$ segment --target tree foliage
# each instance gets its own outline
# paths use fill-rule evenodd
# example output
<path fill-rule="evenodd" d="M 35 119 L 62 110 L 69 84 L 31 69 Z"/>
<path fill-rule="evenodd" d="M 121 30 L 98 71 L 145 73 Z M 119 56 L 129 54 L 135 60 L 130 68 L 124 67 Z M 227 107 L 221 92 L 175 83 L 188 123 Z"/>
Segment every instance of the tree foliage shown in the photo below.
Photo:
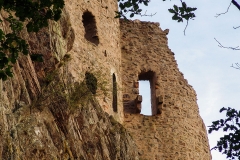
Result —
<path fill-rule="evenodd" d="M 198 9 L 197 8 L 187 7 L 187 4 L 184 2 L 181 3 L 181 5 L 183 6 L 179 7 L 176 5 L 174 5 L 172 9 L 168 9 L 169 12 L 173 14 L 173 15 L 172 19 L 177 21 L 178 22 L 183 22 L 183 19 L 187 20 L 188 22 L 188 20 L 193 18 L 196 17 L 194 13 L 192 12 Z"/>
<path fill-rule="evenodd" d="M 116 17 L 118 18 L 122 18 L 120 17 L 127 19 L 126 15 L 129 14 L 130 14 L 130 18 L 134 17 L 134 15 L 147 16 L 149 15 L 143 14 L 142 15 L 142 10 L 140 7 L 141 3 L 142 4 L 146 6 L 150 3 L 150 0 L 118 0 L 119 7 L 119 11 L 116 11 Z M 195 17 L 194 11 L 198 9 L 196 8 L 188 7 L 186 3 L 181 0 L 180 0 L 181 6 L 174 5 L 173 8 L 168 9 L 169 12 L 173 14 L 172 19 L 177 21 L 178 22 L 183 22 L 184 19 L 188 21 L 189 20 Z M 162 0 L 165 1 L 167 0 Z"/>
<path fill-rule="evenodd" d="M 118 0 L 119 7 L 119 11 L 116 11 L 116 18 L 121 18 L 127 19 L 127 15 L 129 14 L 130 18 L 134 17 L 134 15 L 147 16 L 153 16 L 151 15 L 142 14 L 142 10 L 140 7 L 141 3 L 142 4 L 146 6 L 150 3 L 150 0 Z M 193 18 L 196 17 L 194 11 L 198 9 L 194 7 L 188 7 L 186 3 L 181 0 L 178 1 L 182 4 L 180 6 L 176 5 L 172 6 L 174 7 L 167 10 L 172 14 L 173 14 L 172 19 L 178 22 L 183 22 L 185 19 L 187 22 L 186 26 L 184 30 L 184 35 L 185 33 L 185 31 L 188 25 L 188 21 Z M 167 1 L 165 0 L 164 0 L 162 1 Z"/>
<path fill-rule="evenodd" d="M 240 111 L 237 110 L 229 107 L 228 108 L 222 107 L 224 108 L 220 109 L 220 113 L 224 111 L 226 112 L 226 118 L 215 121 L 213 121 L 211 126 L 209 126 L 209 128 L 208 132 L 211 133 L 214 131 L 218 131 L 221 129 L 225 132 L 227 132 L 228 133 L 219 139 L 221 140 L 218 141 L 216 146 L 211 149 L 217 150 L 223 154 L 225 154 L 227 157 L 228 158 L 232 160 L 236 159 L 240 159 Z"/>
<path fill-rule="evenodd" d="M 57 21 L 60 17 L 62 11 L 61 11 L 64 6 L 64 0 L 0 0 L 0 9 L 7 13 L 7 17 L 0 19 L 0 23 L 6 21 L 9 23 L 10 31 L 4 31 L 1 27 L 0 32 L 0 79 L 5 80 L 9 77 L 14 76 L 11 69 L 16 62 L 20 54 L 29 55 L 29 47 L 25 40 L 20 37 L 20 33 L 26 24 L 27 32 L 37 32 L 42 28 L 48 26 L 48 20 L 53 20 Z M 31 55 L 32 60 L 37 61 L 43 61 L 41 53 Z"/>

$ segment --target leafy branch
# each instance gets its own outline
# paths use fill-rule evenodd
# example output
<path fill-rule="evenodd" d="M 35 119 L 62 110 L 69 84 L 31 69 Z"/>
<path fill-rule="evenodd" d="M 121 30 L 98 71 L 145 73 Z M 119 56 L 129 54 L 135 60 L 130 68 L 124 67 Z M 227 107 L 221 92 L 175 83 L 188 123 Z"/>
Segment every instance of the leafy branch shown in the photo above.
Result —
<path fill-rule="evenodd" d="M 118 0 L 119 7 L 119 11 L 116 11 L 116 15 L 115 18 L 122 18 L 127 19 L 126 15 L 129 13 L 130 14 L 130 18 L 134 17 L 135 15 L 146 16 L 152 16 L 156 14 L 157 13 L 148 15 L 145 13 L 146 14 L 142 14 L 142 10 L 139 6 L 142 4 L 146 5 L 147 7 L 150 1 L 151 0 Z M 173 8 L 167 10 L 171 13 L 175 15 L 172 16 L 172 19 L 177 21 L 178 22 L 183 22 L 183 20 L 186 20 L 187 22 L 186 26 L 184 30 L 184 36 L 188 25 L 188 21 L 193 18 L 196 17 L 194 13 L 193 12 L 198 9 L 196 8 L 188 7 L 185 2 L 184 2 L 181 0 L 180 1 L 182 5 L 183 6 L 179 7 L 176 5 L 173 6 Z M 167 0 L 162 0 L 165 1 Z"/>
<path fill-rule="evenodd" d="M 183 22 L 184 18 L 187 22 L 187 23 L 184 30 L 184 34 L 185 36 L 186 29 L 188 25 L 188 22 L 189 20 L 194 18 L 195 17 L 196 17 L 194 13 L 192 12 L 198 9 L 196 8 L 188 7 L 185 2 L 182 2 L 182 0 L 180 0 L 182 5 L 183 6 L 179 7 L 176 5 L 173 6 L 173 8 L 168 9 L 169 12 L 173 14 L 172 19 L 172 20 L 176 20 L 178 22 Z"/>
<path fill-rule="evenodd" d="M 121 18 L 121 17 L 125 19 L 127 19 L 126 16 L 127 13 L 130 13 L 130 18 L 134 17 L 134 15 L 136 15 L 147 16 L 145 12 L 145 14 L 141 14 L 142 10 L 143 9 L 140 9 L 139 5 L 144 4 L 145 6 L 149 6 L 148 5 L 150 1 L 151 0 L 118 0 L 119 4 L 119 11 L 116 11 L 116 17 L 114 18 Z M 153 15 L 148 15 L 151 16 Z"/>
<path fill-rule="evenodd" d="M 57 21 L 60 17 L 64 4 L 64 0 L 38 0 L 34 1 L 30 0 L 4 0 L 0 2 L 0 9 L 5 10 L 8 15 L 7 17 L 4 17 L 4 20 L 8 22 L 10 28 L 10 32 L 6 32 L 0 29 L 0 79 L 5 80 L 9 77 L 13 77 L 12 68 L 15 63 L 16 63 L 20 53 L 24 55 L 29 55 L 29 47 L 26 41 L 19 36 L 21 31 L 24 27 L 24 21 L 28 32 L 38 32 L 42 28 L 48 26 L 48 20 L 53 20 Z M 30 58 L 34 61 L 43 62 L 42 54 L 32 54 Z M 0 23 L 3 23 L 3 19 L 0 19 Z"/>
<path fill-rule="evenodd" d="M 229 133 L 220 138 L 220 140 L 218 141 L 216 146 L 211 149 L 212 150 L 219 150 L 217 151 L 224 153 L 222 154 L 226 154 L 227 158 L 232 159 L 239 159 L 240 155 L 240 122 L 239 124 L 240 116 L 240 111 L 237 110 L 229 107 L 227 108 L 224 107 L 220 109 L 220 113 L 224 111 L 226 111 L 226 119 L 222 119 L 215 121 L 213 121 L 211 126 L 208 126 L 209 128 L 208 132 L 211 133 L 214 131 L 219 131 L 217 130 L 221 129 L 225 132 L 227 132 Z"/>

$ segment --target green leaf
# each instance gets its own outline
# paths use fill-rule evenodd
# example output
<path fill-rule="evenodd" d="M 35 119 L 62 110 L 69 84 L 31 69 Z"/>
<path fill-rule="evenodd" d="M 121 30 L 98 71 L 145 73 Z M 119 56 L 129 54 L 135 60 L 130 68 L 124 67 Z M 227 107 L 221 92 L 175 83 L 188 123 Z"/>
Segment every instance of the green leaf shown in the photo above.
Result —
<path fill-rule="evenodd" d="M 174 20 L 179 20 L 181 18 L 176 14 L 171 18 Z"/>
<path fill-rule="evenodd" d="M 0 79 L 3 79 L 1 80 L 6 81 L 7 80 L 7 76 L 4 72 L 0 70 Z"/>
<path fill-rule="evenodd" d="M 23 49 L 22 53 L 25 55 L 28 55 L 29 52 L 28 49 L 24 48 Z"/>
<path fill-rule="evenodd" d="M 10 77 L 13 77 L 13 74 L 11 70 L 12 66 L 8 66 L 5 70 L 5 74 Z"/>
<path fill-rule="evenodd" d="M 171 13 L 176 13 L 175 10 L 171 9 L 169 9 L 167 10 Z"/>
<path fill-rule="evenodd" d="M 179 9 L 182 15 L 183 13 L 184 15 L 184 8 L 183 7 L 179 7 Z"/>
<path fill-rule="evenodd" d="M 179 17 L 178 22 L 183 22 L 183 20 L 184 19 L 180 18 Z"/>
<path fill-rule="evenodd" d="M 0 39 L 1 41 L 4 37 L 4 33 L 2 29 L 0 29 Z"/>
<path fill-rule="evenodd" d="M 196 8 L 190 8 L 189 6 L 190 10 L 190 11 L 194 11 L 198 9 Z"/>
<path fill-rule="evenodd" d="M 148 6 L 148 2 L 145 1 L 143 2 L 145 6 Z"/>
<path fill-rule="evenodd" d="M 175 11 L 178 12 L 178 6 L 175 5 L 173 6 Z"/>
<path fill-rule="evenodd" d="M 126 7 L 123 5 L 124 4 L 120 2 L 119 5 L 120 9 L 124 9 Z"/>
<path fill-rule="evenodd" d="M 127 8 L 129 8 L 133 5 L 128 1 L 124 3 L 124 6 Z"/>
<path fill-rule="evenodd" d="M 33 32 L 33 24 L 34 23 L 30 22 L 26 25 L 27 29 L 28 32 Z"/>
<path fill-rule="evenodd" d="M 135 11 L 139 9 L 139 6 L 138 5 L 134 5 L 134 7 L 133 7 Z"/>
<path fill-rule="evenodd" d="M 43 59 L 43 55 L 41 54 L 33 54 L 31 55 L 30 56 L 32 61 L 41 62 L 45 61 Z"/>
<path fill-rule="evenodd" d="M 182 2 L 182 6 L 186 12 L 187 6 L 185 2 L 184 2 Z"/>
<path fill-rule="evenodd" d="M 5 55 L 4 57 L 0 57 L 0 69 L 3 69 L 8 63 L 9 62 L 7 57 Z"/>
<path fill-rule="evenodd" d="M 4 56 L 5 58 L 6 54 L 2 52 L 0 52 L 0 61 Z"/>
<path fill-rule="evenodd" d="M 59 20 L 61 16 L 61 12 L 62 14 L 61 10 L 57 10 L 55 13 L 54 18 L 55 21 Z M 44 25 L 45 28 L 48 24 L 47 20 L 44 21 L 46 25 Z"/>

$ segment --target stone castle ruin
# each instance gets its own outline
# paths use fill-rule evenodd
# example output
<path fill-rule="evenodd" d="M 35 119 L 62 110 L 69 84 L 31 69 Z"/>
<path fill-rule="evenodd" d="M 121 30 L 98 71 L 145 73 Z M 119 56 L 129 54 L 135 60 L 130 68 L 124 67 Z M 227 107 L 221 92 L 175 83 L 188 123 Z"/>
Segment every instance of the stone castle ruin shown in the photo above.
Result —
<path fill-rule="evenodd" d="M 122 74 L 123 88 L 124 125 L 134 138 L 140 150 L 141 157 L 144 159 L 156 159 L 160 160 L 167 159 L 180 159 L 187 160 L 194 159 L 204 160 L 211 159 L 206 131 L 204 124 L 200 116 L 196 101 L 196 94 L 192 87 L 187 82 L 184 78 L 182 73 L 178 69 L 174 54 L 167 46 L 167 38 L 168 30 L 162 31 L 157 23 L 133 21 L 128 22 L 120 21 L 121 31 L 122 59 L 122 66 L 123 70 Z M 149 80 L 151 91 L 151 102 L 152 116 L 146 116 L 139 114 L 141 110 L 141 97 L 138 93 L 138 80 Z"/>
<path fill-rule="evenodd" d="M 205 126 L 200 116 L 196 100 L 196 93 L 179 70 L 173 53 L 168 47 L 167 36 L 168 30 L 163 31 L 158 23 L 120 20 L 113 18 L 117 9 L 117 1 L 109 0 L 80 0 L 65 1 L 64 11 L 60 22 L 50 22 L 50 27 L 42 29 L 39 33 L 23 33 L 22 36 L 29 42 L 31 53 L 42 53 L 44 58 L 44 64 L 33 63 L 29 58 L 22 57 L 14 69 L 14 78 L 5 82 L 0 82 L 0 115 L 4 118 L 0 120 L 0 159 L 12 157 L 12 159 L 48 159 L 79 159 L 83 160 L 110 159 L 174 160 L 211 160 L 211 155 Z M 94 101 L 87 102 L 76 96 L 82 93 L 82 88 L 76 87 L 73 91 L 65 86 L 77 86 L 85 80 L 86 73 L 91 73 L 96 77 L 98 85 Z M 150 82 L 152 116 L 140 115 L 142 98 L 139 94 L 139 80 L 146 80 Z M 68 110 L 68 106 L 79 106 L 73 109 Z M 65 93 L 70 95 L 70 101 L 65 97 Z"/>

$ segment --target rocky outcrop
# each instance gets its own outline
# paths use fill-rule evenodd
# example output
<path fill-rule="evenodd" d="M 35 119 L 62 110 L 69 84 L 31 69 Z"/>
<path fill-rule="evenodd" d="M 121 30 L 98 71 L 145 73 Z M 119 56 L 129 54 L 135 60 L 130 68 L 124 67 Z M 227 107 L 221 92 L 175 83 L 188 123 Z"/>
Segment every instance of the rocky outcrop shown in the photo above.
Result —
<path fill-rule="evenodd" d="M 29 106 L 18 104 L 18 108 L 7 114 L 2 111 L 1 128 L 1 138 L 0 159 L 67 159 L 98 160 L 107 159 L 111 160 L 118 159 L 138 159 L 138 156 L 135 145 L 131 137 L 121 125 L 101 109 L 101 107 L 92 99 L 87 101 L 86 105 L 74 109 L 74 113 L 70 112 L 67 100 L 62 95 L 51 93 L 52 97 L 42 97 L 44 106 L 40 105 L 37 100 L 35 105 Z"/>
<path fill-rule="evenodd" d="M 88 90 L 84 80 L 76 82 L 72 81 L 72 75 L 69 65 L 77 65 L 71 62 L 72 57 L 71 52 L 75 38 L 75 34 L 70 22 L 68 13 L 65 10 L 60 22 L 50 22 L 49 27 L 43 29 L 37 33 L 31 33 L 23 32 L 22 36 L 29 42 L 31 54 L 36 53 L 43 53 L 44 63 L 33 63 L 29 57 L 21 57 L 14 67 L 14 77 L 3 82 L 0 80 L 0 159 L 17 159 L 68 159 L 93 160 L 138 159 L 138 154 L 136 146 L 130 135 L 126 131 L 121 124 L 117 122 L 114 118 L 104 111 L 93 94 Z M 8 26 L 4 26 L 6 30 Z"/>

